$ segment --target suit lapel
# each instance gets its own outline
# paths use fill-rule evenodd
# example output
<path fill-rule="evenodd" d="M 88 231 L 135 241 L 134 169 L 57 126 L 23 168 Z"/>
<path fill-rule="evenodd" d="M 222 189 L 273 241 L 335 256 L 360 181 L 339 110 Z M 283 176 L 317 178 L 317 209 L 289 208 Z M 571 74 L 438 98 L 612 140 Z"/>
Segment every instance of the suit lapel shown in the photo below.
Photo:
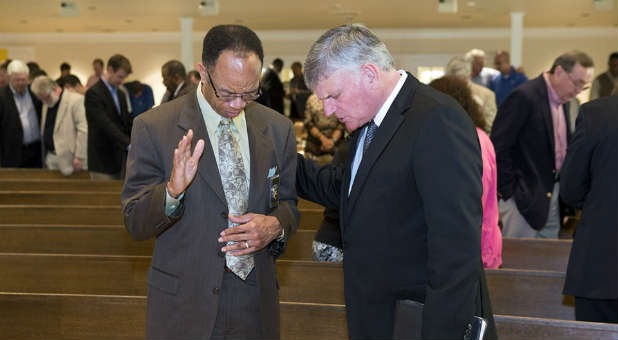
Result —
<path fill-rule="evenodd" d="M 104 94 L 106 100 L 107 100 L 109 106 L 111 103 L 111 106 L 116 114 L 117 118 L 118 116 L 119 118 L 120 114 L 110 91 L 102 80 L 100 82 L 99 80 L 101 90 Z M 120 101 L 120 96 L 119 98 L 119 103 Z"/>
<path fill-rule="evenodd" d="M 210 141 L 204 121 L 197 100 L 197 96 L 189 96 L 182 107 L 182 111 L 177 125 L 187 133 L 189 129 L 193 129 L 194 135 L 192 145 L 193 149 L 199 139 L 203 139 L 205 143 L 203 154 L 198 164 L 198 174 L 212 189 L 220 200 L 227 206 L 227 201 L 226 201 L 218 168 L 211 141 Z"/>
<path fill-rule="evenodd" d="M 372 168 L 404 120 L 403 114 L 410 106 L 411 102 L 410 100 L 418 85 L 418 81 L 410 73 L 399 93 L 393 102 L 379 128 L 376 130 L 374 139 L 367 151 L 363 156 L 357 171 L 349 198 L 348 212 L 352 211 L 357 200 L 361 193 Z"/>
<path fill-rule="evenodd" d="M 249 211 L 260 211 L 259 202 L 262 201 L 260 196 L 267 192 L 266 183 L 267 173 L 271 166 L 271 156 L 272 146 L 267 143 L 268 139 L 265 136 L 268 130 L 268 126 L 258 119 L 256 114 L 252 114 L 254 106 L 250 104 L 245 109 L 245 117 L 247 129 L 250 153 L 250 186 L 248 207 Z"/>
<path fill-rule="evenodd" d="M 543 75 L 542 75 L 537 78 L 539 83 L 538 86 L 539 90 L 538 92 L 541 112 L 546 129 L 549 138 L 548 142 L 549 142 L 550 151 L 553 155 L 555 149 L 554 144 L 553 121 L 552 116 L 551 109 L 549 105 L 548 92 L 547 86 L 545 81 Z"/>

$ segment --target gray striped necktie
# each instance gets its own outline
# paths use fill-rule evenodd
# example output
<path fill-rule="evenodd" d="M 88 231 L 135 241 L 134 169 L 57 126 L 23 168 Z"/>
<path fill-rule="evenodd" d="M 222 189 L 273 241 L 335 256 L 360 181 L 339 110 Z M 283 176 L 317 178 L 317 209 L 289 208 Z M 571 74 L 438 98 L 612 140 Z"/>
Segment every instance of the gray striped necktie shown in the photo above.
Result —
<path fill-rule="evenodd" d="M 246 213 L 248 208 L 249 185 L 243 164 L 243 159 L 241 155 L 237 141 L 233 137 L 231 129 L 231 120 L 228 118 L 223 118 L 220 123 L 217 130 L 218 151 L 219 159 L 218 166 L 225 195 L 228 205 L 229 213 L 233 215 L 242 215 Z M 229 269 L 242 279 L 245 280 L 255 265 L 253 255 L 235 256 L 226 253 L 226 264 Z M 238 225 L 228 220 L 228 227 Z M 228 244 L 233 244 L 237 242 L 228 242 Z"/>
<path fill-rule="evenodd" d="M 372 119 L 368 125 L 364 141 L 363 148 L 363 154 L 365 154 L 366 153 L 369 146 L 372 142 L 375 136 L 375 133 L 377 129 L 377 125 L 375 124 L 373 120 Z"/>

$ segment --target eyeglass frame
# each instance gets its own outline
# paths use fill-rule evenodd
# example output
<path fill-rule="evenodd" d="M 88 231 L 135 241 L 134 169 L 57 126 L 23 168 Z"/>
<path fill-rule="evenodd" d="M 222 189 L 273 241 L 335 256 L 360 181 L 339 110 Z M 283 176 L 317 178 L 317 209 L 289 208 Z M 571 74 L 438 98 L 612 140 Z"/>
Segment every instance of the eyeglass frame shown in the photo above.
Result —
<path fill-rule="evenodd" d="M 252 93 L 254 94 L 248 93 L 231 93 L 228 95 L 219 95 L 216 86 L 212 80 L 208 70 L 206 69 L 207 76 L 210 84 L 213 89 L 215 96 L 220 99 L 227 102 L 231 102 L 237 98 L 241 98 L 243 101 L 248 103 L 257 99 L 262 95 L 261 86 L 261 81 L 258 82 L 258 86 L 257 90 Z M 245 97 L 249 95 L 251 97 Z"/>
<path fill-rule="evenodd" d="M 580 93 L 582 91 L 584 91 L 590 88 L 590 86 L 585 83 L 582 85 L 581 86 L 577 84 L 573 78 L 571 76 L 569 72 L 564 71 L 571 83 L 576 89 L 580 89 Z"/>

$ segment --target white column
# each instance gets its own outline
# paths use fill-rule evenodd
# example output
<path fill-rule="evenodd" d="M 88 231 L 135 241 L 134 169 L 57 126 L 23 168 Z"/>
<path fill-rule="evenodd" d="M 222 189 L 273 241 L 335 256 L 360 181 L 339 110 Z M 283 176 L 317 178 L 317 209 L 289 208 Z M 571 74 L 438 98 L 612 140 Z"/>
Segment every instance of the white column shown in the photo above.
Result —
<path fill-rule="evenodd" d="M 187 17 L 180 17 L 181 29 L 181 62 L 184 64 L 186 71 L 194 69 L 193 56 L 193 33 L 192 29 L 193 23 L 193 18 Z"/>
<path fill-rule="evenodd" d="M 510 60 L 512 65 L 517 68 L 522 65 L 523 61 L 523 20 L 524 12 L 511 12 L 510 15 L 511 19 L 510 42 Z"/>

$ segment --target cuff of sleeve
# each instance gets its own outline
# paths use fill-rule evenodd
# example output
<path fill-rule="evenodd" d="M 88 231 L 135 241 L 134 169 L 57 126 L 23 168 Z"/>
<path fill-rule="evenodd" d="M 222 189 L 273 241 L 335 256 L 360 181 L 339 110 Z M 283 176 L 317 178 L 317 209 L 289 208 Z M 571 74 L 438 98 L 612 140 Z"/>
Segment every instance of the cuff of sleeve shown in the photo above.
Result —
<path fill-rule="evenodd" d="M 181 200 L 182 200 L 184 196 L 184 192 L 180 194 L 181 195 L 177 198 L 172 197 L 168 192 L 167 188 L 165 188 L 166 197 L 165 202 L 165 212 L 168 217 L 171 217 L 175 216 L 178 209 L 181 205 L 182 204 Z"/>

